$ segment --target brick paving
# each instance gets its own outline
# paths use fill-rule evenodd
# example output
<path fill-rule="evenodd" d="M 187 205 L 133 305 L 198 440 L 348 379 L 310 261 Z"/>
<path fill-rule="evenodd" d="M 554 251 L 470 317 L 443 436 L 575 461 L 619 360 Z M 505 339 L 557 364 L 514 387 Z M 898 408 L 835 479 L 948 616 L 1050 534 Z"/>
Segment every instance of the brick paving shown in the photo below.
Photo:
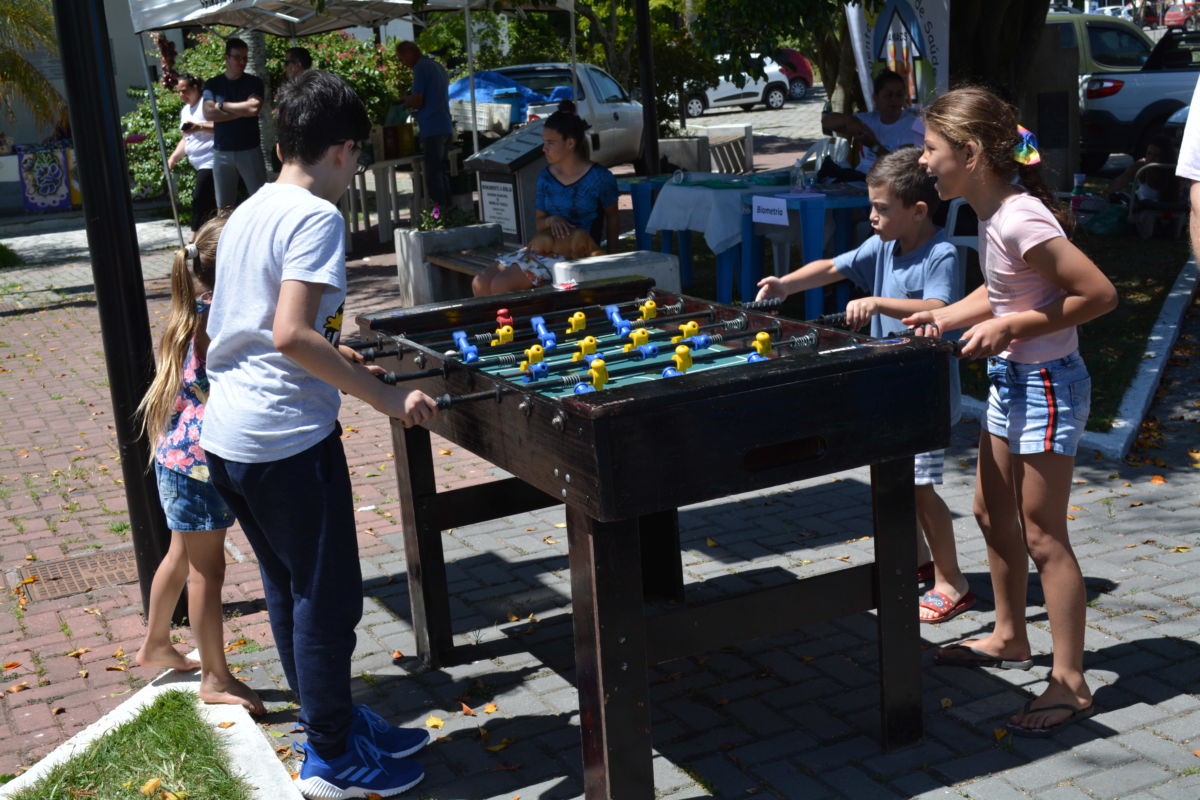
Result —
<path fill-rule="evenodd" d="M 877 746 L 877 657 L 872 614 L 858 615 L 745 645 L 658 665 L 651 672 L 657 796 L 670 799 L 755 796 L 779 798 L 1196 798 L 1200 792 L 1200 702 L 1193 692 L 1199 678 L 1200 556 L 1200 305 L 1192 302 L 1136 453 L 1123 463 L 1082 454 L 1076 472 L 1071 527 L 1089 589 L 1086 668 L 1102 713 L 1050 740 L 996 738 L 1001 719 L 1039 691 L 1049 670 L 1049 634 L 1035 577 L 1028 607 L 1037 666 L 1028 673 L 929 668 L 924 671 L 925 740 L 917 747 L 887 755 Z M 0 630 L 0 773 L 19 772 L 154 677 L 128 661 L 144 630 L 137 585 L 110 586 L 22 607 L 13 593 L 20 567 L 131 546 L 90 274 L 85 255 L 47 268 L 0 271 L 0 555 L 6 587 Z M 479 645 L 480 661 L 429 671 L 414 658 L 389 426 L 376 412 L 348 397 L 341 416 L 354 487 L 366 602 L 354 663 L 354 693 L 396 724 L 422 725 L 431 714 L 444 719 L 440 740 L 421 755 L 429 776 L 412 798 L 577 798 L 582 792 L 571 641 L 569 576 L 562 509 L 553 508 L 449 531 L 444 536 L 456 644 Z M 782 574 L 811 575 L 870 560 L 868 478 L 862 469 L 681 510 L 687 591 L 697 597 L 726 593 Z M 276 659 L 252 552 L 236 526 L 229 535 L 225 607 L 232 662 L 273 709 L 262 728 L 272 740 L 289 741 L 296 719 Z M 943 494 L 951 508 L 964 568 L 982 602 L 970 613 L 922 632 L 928 648 L 976 634 L 993 619 L 984 548 L 970 512 L 977 426 L 967 421 L 955 428 Z M 348 317 L 389 307 L 395 259 L 386 255 L 351 263 Z M 434 442 L 442 489 L 488 480 L 499 471 L 454 445 Z M 156 334 L 166 315 L 168 254 L 157 250 L 142 257 L 151 317 Z M 495 714 L 461 715 L 462 700 L 476 708 L 492 700 Z"/>

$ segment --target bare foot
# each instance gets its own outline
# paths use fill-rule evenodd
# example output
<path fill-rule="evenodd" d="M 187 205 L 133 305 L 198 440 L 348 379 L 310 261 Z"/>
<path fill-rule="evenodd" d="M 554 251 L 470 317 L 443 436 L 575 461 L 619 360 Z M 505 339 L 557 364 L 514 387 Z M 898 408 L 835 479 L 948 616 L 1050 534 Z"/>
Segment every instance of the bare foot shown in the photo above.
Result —
<path fill-rule="evenodd" d="M 958 609 L 958 605 L 969 592 L 969 584 L 963 579 L 961 589 L 945 581 L 937 581 L 930 591 L 934 593 L 939 593 L 944 596 L 945 601 L 940 608 L 937 602 L 929 602 L 935 607 L 931 608 L 926 605 L 919 605 L 919 619 L 923 622 L 939 622 L 948 619 L 966 609 Z"/>
<path fill-rule="evenodd" d="M 200 667 L 200 663 L 182 655 L 170 645 L 154 646 L 147 644 L 143 644 L 134 657 L 134 662 L 137 666 L 173 669 L 179 671 L 194 671 Z"/>
<path fill-rule="evenodd" d="M 203 702 L 211 704 L 222 704 L 241 705 L 251 713 L 257 715 L 266 713 L 265 707 L 254 690 L 229 675 L 222 679 L 206 676 L 202 678 L 199 690 L 199 697 Z"/>
<path fill-rule="evenodd" d="M 1075 690 L 1061 683 L 1051 682 L 1044 693 L 1010 718 L 1010 725 L 1024 729 L 1039 730 L 1053 729 L 1075 716 L 1079 712 L 1088 710 L 1094 702 L 1091 693 L 1085 683 Z"/>
<path fill-rule="evenodd" d="M 1008 662 L 1025 662 L 1031 658 L 1031 651 L 1028 644 L 1020 645 L 1006 642 L 990 635 L 979 639 L 965 641 L 937 650 L 935 654 L 935 661 L 939 663 L 970 664 L 978 663 L 982 657 L 988 656 Z"/>

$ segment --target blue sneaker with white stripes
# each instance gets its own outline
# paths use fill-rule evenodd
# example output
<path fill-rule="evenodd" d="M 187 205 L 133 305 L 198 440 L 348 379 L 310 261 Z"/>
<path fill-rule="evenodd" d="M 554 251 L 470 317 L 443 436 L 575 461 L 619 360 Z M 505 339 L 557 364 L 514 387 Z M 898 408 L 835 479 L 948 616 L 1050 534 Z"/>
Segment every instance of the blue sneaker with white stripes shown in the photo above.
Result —
<path fill-rule="evenodd" d="M 399 794 L 420 783 L 425 774 L 423 767 L 415 761 L 407 759 L 394 759 L 383 756 L 366 740 L 350 735 L 347 744 L 347 750 L 340 756 L 329 761 L 324 760 L 309 746 L 298 746 L 304 753 L 304 759 L 295 785 L 302 795 L 311 800 L 340 800 L 344 798 L 389 797 Z"/>
<path fill-rule="evenodd" d="M 399 758 L 413 754 L 423 748 L 430 740 L 430 734 L 424 729 L 401 728 L 390 725 L 387 721 L 364 705 L 357 705 L 354 710 L 354 717 L 351 728 L 351 736 L 361 738 L 368 742 L 382 755 Z"/>

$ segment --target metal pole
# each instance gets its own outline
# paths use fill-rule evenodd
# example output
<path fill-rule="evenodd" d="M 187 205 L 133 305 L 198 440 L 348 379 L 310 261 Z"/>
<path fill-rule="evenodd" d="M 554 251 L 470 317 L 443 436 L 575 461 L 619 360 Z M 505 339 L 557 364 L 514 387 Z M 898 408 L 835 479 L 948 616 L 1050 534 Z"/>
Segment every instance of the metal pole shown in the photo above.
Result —
<path fill-rule="evenodd" d="M 465 35 L 467 51 L 470 104 L 472 124 L 471 123 L 473 153 L 478 152 L 479 148 L 475 86 L 475 73 L 471 17 L 470 0 L 464 6 Z"/>
<path fill-rule="evenodd" d="M 179 214 L 177 206 L 177 192 L 166 149 L 164 136 L 158 109 L 155 87 L 150 73 L 150 69 L 143 54 L 142 59 L 147 90 L 147 97 L 150 103 L 164 169 L 170 202 L 180 247 L 183 248 L 186 244 L 179 219 Z M 135 38 L 141 47 L 143 39 L 141 34 L 135 34 Z"/>
<path fill-rule="evenodd" d="M 635 0 L 635 14 L 639 70 L 639 81 L 642 91 L 643 115 L 643 141 L 642 156 L 643 168 L 646 175 L 655 175 L 659 173 L 658 120 L 654 89 L 655 85 L 650 20 L 648 0 Z"/>
<path fill-rule="evenodd" d="M 135 408 L 151 382 L 154 371 L 153 349 L 128 180 L 127 162 L 120 129 L 110 48 L 103 0 L 53 0 L 70 117 L 78 159 L 80 183 L 119 453 L 121 462 L 144 611 L 148 609 L 151 579 L 169 544 L 170 534 L 160 508 L 153 474 L 149 469 L 149 448 L 135 421 Z"/>

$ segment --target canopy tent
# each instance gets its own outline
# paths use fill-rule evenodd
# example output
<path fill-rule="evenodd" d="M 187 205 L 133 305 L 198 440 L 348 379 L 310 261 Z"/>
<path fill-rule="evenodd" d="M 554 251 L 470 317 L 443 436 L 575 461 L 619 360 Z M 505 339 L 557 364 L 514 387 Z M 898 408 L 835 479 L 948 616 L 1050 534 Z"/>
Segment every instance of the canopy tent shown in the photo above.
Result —
<path fill-rule="evenodd" d="M 135 33 L 179 27 L 220 24 L 287 37 L 297 37 L 357 26 L 374 27 L 412 13 L 412 3 L 408 0 L 326 0 L 324 12 L 319 12 L 314 2 L 279 0 L 226 0 L 215 2 L 200 0 L 130 0 L 130 9 Z"/>

